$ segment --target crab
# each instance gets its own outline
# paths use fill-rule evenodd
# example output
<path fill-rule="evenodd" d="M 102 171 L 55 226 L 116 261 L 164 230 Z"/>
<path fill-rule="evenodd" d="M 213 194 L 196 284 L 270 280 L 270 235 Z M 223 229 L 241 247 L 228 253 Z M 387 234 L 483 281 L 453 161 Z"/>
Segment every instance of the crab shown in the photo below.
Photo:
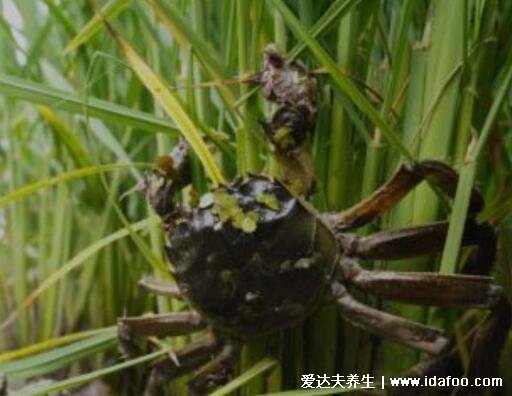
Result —
<path fill-rule="evenodd" d="M 320 213 L 306 201 L 307 188 L 295 190 L 293 180 L 282 180 L 262 175 L 246 175 L 214 188 L 192 206 L 177 203 L 174 196 L 191 181 L 188 172 L 188 144 L 182 140 L 171 153 L 158 159 L 153 173 L 144 180 L 143 187 L 154 210 L 161 217 L 166 236 L 165 249 L 176 284 L 166 284 L 146 279 L 140 283 L 148 292 L 185 300 L 190 310 L 149 316 L 119 318 L 118 326 L 120 343 L 125 354 L 132 357 L 140 353 L 136 336 L 179 336 L 199 332 L 204 334 L 183 348 L 153 363 L 145 379 L 144 390 L 146 395 L 162 395 L 169 380 L 187 374 L 194 373 L 188 384 L 190 395 L 203 395 L 227 381 L 233 373 L 241 347 L 247 342 L 299 324 L 324 304 L 335 304 L 344 319 L 362 329 L 425 353 L 429 356 L 406 372 L 406 376 L 462 375 L 463 370 L 453 339 L 440 330 L 393 315 L 357 301 L 349 291 L 355 289 L 385 299 L 416 305 L 488 309 L 490 313 L 473 338 L 470 362 L 466 372 L 468 378 L 492 376 L 497 367 L 498 357 L 511 325 L 511 306 L 501 287 L 495 285 L 489 275 L 496 253 L 496 236 L 490 224 L 477 222 L 476 215 L 483 209 L 483 198 L 475 188 L 472 193 L 461 245 L 477 247 L 459 275 L 368 270 L 361 266 L 360 259 L 394 260 L 442 251 L 449 223 L 442 221 L 427 225 L 382 231 L 366 236 L 358 236 L 353 230 L 372 221 L 390 209 L 425 179 L 450 199 L 454 197 L 459 175 L 443 162 L 427 160 L 403 163 L 389 181 L 361 202 L 341 212 Z M 274 117 L 269 132 L 282 127 L 293 128 L 286 117 Z M 303 106 L 282 102 L 285 110 L 293 113 L 310 110 Z M 297 149 L 286 146 L 281 154 L 293 159 Z M 300 139 L 293 147 L 304 143 Z"/>

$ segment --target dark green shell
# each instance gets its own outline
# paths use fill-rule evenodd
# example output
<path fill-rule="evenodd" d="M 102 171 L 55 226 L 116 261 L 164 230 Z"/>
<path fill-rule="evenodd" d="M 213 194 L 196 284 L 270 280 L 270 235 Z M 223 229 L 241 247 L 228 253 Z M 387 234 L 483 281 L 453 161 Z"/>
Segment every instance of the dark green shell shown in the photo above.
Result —
<path fill-rule="evenodd" d="M 204 315 L 215 326 L 238 338 L 252 338 L 292 325 L 301 320 L 321 303 L 329 285 L 338 255 L 337 243 L 330 230 L 307 204 L 295 197 L 280 183 L 261 176 L 252 176 L 245 180 L 238 180 L 220 189 L 237 198 L 239 207 L 243 213 L 257 213 L 256 229 L 245 231 L 228 219 L 221 222 L 215 208 L 215 203 L 211 201 L 190 210 L 184 217 L 172 224 L 167 224 L 169 231 L 166 250 L 179 286 L 192 306 Z"/>

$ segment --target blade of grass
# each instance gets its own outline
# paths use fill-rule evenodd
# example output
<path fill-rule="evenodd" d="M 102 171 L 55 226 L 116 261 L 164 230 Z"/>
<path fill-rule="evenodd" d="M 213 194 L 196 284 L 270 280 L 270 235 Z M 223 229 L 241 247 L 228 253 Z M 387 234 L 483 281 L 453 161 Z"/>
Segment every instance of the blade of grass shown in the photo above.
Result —
<path fill-rule="evenodd" d="M 331 120 L 329 142 L 329 149 L 327 157 L 327 167 L 326 190 L 328 210 L 337 211 L 348 206 L 350 202 L 350 177 L 353 167 L 352 161 L 347 161 L 351 151 L 350 143 L 352 139 L 352 125 L 349 114 L 345 111 L 344 103 L 340 99 L 340 95 L 334 95 L 331 113 Z M 358 355 L 354 353 L 358 345 L 358 330 L 346 323 L 338 324 L 338 312 L 334 306 L 328 309 L 324 309 L 317 318 L 312 320 L 312 325 L 316 327 L 310 336 L 309 368 L 314 368 L 315 372 L 330 375 L 335 373 L 336 360 L 331 351 L 337 350 L 338 332 L 343 331 L 345 336 L 343 342 L 344 358 L 343 367 L 346 372 L 355 372 L 355 361 Z M 353 70 L 356 51 L 356 39 L 358 32 L 358 11 L 354 4 L 340 19 L 338 25 L 336 55 L 339 68 L 348 71 Z"/>
<path fill-rule="evenodd" d="M 62 279 L 71 271 L 77 268 L 93 255 L 103 248 L 116 241 L 127 236 L 132 232 L 137 232 L 145 229 L 154 223 L 159 221 L 155 216 L 130 225 L 130 227 L 125 227 L 109 235 L 98 240 L 86 248 L 82 250 L 70 260 L 64 264 L 58 270 L 41 282 L 41 284 L 26 297 L 23 301 L 6 319 L 0 326 L 0 331 L 12 324 L 26 308 L 30 307 L 39 296 L 49 288 Z"/>
<path fill-rule="evenodd" d="M 7 363 L 0 364 L 0 371 L 5 373 L 8 381 L 17 380 L 21 380 L 44 375 L 67 366 L 71 363 L 105 350 L 110 349 L 116 345 L 117 337 L 117 332 L 114 327 L 108 331 L 104 331 L 71 344 L 32 356 Z"/>
<path fill-rule="evenodd" d="M 258 127 L 255 118 L 256 111 L 255 107 L 254 96 L 243 103 L 241 110 L 242 116 L 245 121 L 244 125 L 240 125 L 237 134 L 237 156 L 239 173 L 244 175 L 250 172 L 257 173 L 260 167 L 259 165 L 258 144 L 252 132 L 256 131 Z M 248 47 L 250 40 L 250 22 L 255 23 L 250 18 L 249 14 L 256 4 L 254 1 L 242 2 L 237 3 L 237 20 L 238 54 L 238 66 L 239 74 L 245 76 L 254 72 L 251 63 Z M 249 86 L 243 85 L 239 88 L 242 96 L 247 94 L 249 90 Z"/>
<path fill-rule="evenodd" d="M 425 65 L 423 80 L 424 88 L 421 113 L 422 120 L 418 126 L 423 131 L 417 143 L 419 158 L 447 161 L 450 156 L 455 133 L 454 126 L 460 98 L 460 85 L 461 77 L 459 71 L 462 63 L 464 22 L 461 10 L 464 0 L 455 0 L 449 3 L 437 2 L 432 3 L 430 13 L 426 18 L 422 43 L 432 43 L 424 49 L 429 60 Z M 412 213 L 410 219 L 413 225 L 429 223 L 439 219 L 439 201 L 434 190 L 425 182 L 413 191 Z M 385 343 L 382 348 L 383 370 L 385 374 L 399 373 L 405 371 L 418 360 L 419 354 L 405 347 L 390 343 Z M 427 320 L 428 309 L 400 304 L 389 304 L 389 309 L 394 313 L 414 321 L 423 322 Z M 397 265 L 412 271 L 435 271 L 435 262 L 430 258 L 421 257 L 408 260 Z M 443 313 L 443 318 L 448 318 L 448 314 Z"/>
<path fill-rule="evenodd" d="M 410 81 L 407 87 L 403 120 L 403 140 L 410 148 L 414 135 L 414 131 L 418 130 L 422 118 L 424 105 L 426 68 L 428 63 L 428 56 L 423 45 L 417 45 L 411 48 L 411 43 L 407 42 L 411 55 L 410 64 L 406 70 Z M 411 356 L 410 349 L 398 346 L 394 343 L 384 340 L 377 348 L 377 356 L 374 360 L 382 373 L 395 375 L 399 372 L 400 368 L 395 370 L 395 366 L 402 360 L 402 353 Z M 402 200 L 392 212 L 386 226 L 390 228 L 397 228 L 407 226 L 412 224 L 414 212 L 414 194 L 410 193 Z M 405 314 L 423 321 L 423 313 L 415 307 L 407 307 L 389 302 L 383 302 L 382 308 L 388 312 Z M 408 271 L 414 268 L 415 262 L 410 260 L 403 260 L 398 262 L 386 263 L 374 263 L 377 267 L 401 271 Z M 407 4 L 407 10 L 410 15 L 419 14 L 422 5 L 414 0 L 409 0 Z M 389 175 L 395 172 L 397 163 L 399 159 L 393 155 L 393 159 L 388 165 L 387 171 Z M 413 155 L 417 156 L 418 147 L 412 149 Z M 413 18 L 407 14 L 402 14 L 402 18 Z M 401 367 L 411 362 L 409 360 Z"/>
<path fill-rule="evenodd" d="M 99 10 L 99 14 L 95 15 L 68 44 L 63 51 L 63 56 L 74 50 L 88 41 L 100 31 L 104 25 L 103 20 L 111 21 L 131 4 L 131 0 L 111 0 Z"/>
<path fill-rule="evenodd" d="M 141 81 L 152 94 L 165 111 L 174 121 L 179 128 L 182 134 L 189 143 L 196 154 L 202 163 L 205 170 L 213 184 L 216 185 L 224 181 L 223 175 L 203 140 L 199 134 L 197 129 L 193 122 L 186 112 L 176 96 L 172 94 L 163 82 L 140 57 L 127 42 L 111 30 L 111 32 L 117 44 L 138 77 Z"/>
<path fill-rule="evenodd" d="M 50 339 L 37 343 L 32 344 L 26 347 L 19 349 L 5 352 L 0 354 L 0 363 L 3 363 L 23 358 L 43 352 L 49 349 L 51 349 L 71 343 L 101 333 L 114 330 L 115 326 L 110 327 L 78 332 Z"/>
<path fill-rule="evenodd" d="M 46 5 L 56 21 L 63 27 L 65 32 L 69 35 L 72 36 L 76 34 L 76 30 L 70 17 L 64 12 L 63 8 L 55 3 L 55 0 L 43 0 Z"/>
<path fill-rule="evenodd" d="M 23 201 L 15 201 L 9 208 L 8 214 L 11 221 L 8 230 L 8 238 L 11 244 L 19 248 L 11 249 L 8 261 L 11 267 L 10 271 L 14 287 L 13 292 L 13 299 L 17 305 L 27 296 L 28 286 L 26 281 L 28 266 L 28 258 L 24 250 L 18 247 L 25 246 L 27 242 L 27 233 L 29 229 L 27 207 L 27 203 Z M 9 150 L 6 151 L 7 163 L 12 172 L 8 182 L 9 189 L 14 189 L 23 183 L 24 175 L 21 167 L 15 165 L 21 156 L 23 145 L 21 141 L 15 138 L 23 124 L 11 123 L 11 118 L 7 116 L 4 118 L 3 139 L 8 142 Z M 16 330 L 19 335 L 19 339 L 22 344 L 29 342 L 30 333 L 28 313 L 22 313 Z M 7 106 L 7 112 L 9 113 L 13 106 Z"/>
<path fill-rule="evenodd" d="M 0 197 L 0 207 L 4 206 L 10 202 L 20 199 L 36 192 L 42 189 L 48 188 L 52 186 L 60 183 L 78 179 L 88 176 L 106 172 L 138 166 L 151 167 L 151 164 L 139 163 L 141 164 L 134 163 L 129 164 L 111 164 L 97 165 L 78 169 L 60 174 L 57 176 L 51 177 L 47 179 L 39 180 L 31 184 L 26 185 L 7 194 Z"/>
<path fill-rule="evenodd" d="M 442 256 L 440 272 L 448 274 L 455 272 L 465 223 L 475 176 L 479 158 L 485 149 L 494 123 L 500 109 L 508 93 L 512 78 L 512 61 L 509 61 L 505 77 L 502 82 L 492 106 L 487 116 L 476 144 L 469 154 L 465 164 L 460 171 L 460 178 L 458 184 L 447 237 Z"/>
<path fill-rule="evenodd" d="M 72 389 L 106 375 L 153 360 L 168 353 L 168 349 L 162 349 L 146 355 L 133 359 L 105 368 L 57 382 L 47 386 L 42 387 L 34 391 L 26 392 L 21 392 L 16 396 L 33 396 L 46 395 L 55 392 Z"/>
<path fill-rule="evenodd" d="M 48 123 L 55 134 L 57 140 L 65 146 L 69 152 L 77 167 L 84 168 L 88 167 L 92 165 L 92 159 L 87 150 L 76 134 L 72 132 L 67 124 L 62 120 L 49 108 L 45 106 L 36 106 L 36 108 L 43 119 Z M 95 197 L 100 198 L 103 194 L 103 192 L 99 180 L 93 177 L 88 177 L 86 180 Z"/>
<path fill-rule="evenodd" d="M 335 0 L 329 7 L 321 17 L 317 19 L 310 31 L 311 36 L 314 38 L 318 38 L 332 26 L 337 19 L 342 18 L 352 9 L 358 5 L 361 0 Z M 303 50 L 307 48 L 307 44 L 304 42 L 299 42 L 289 51 L 287 57 L 290 59 L 294 59 L 301 54 Z"/>
<path fill-rule="evenodd" d="M 254 73 L 256 58 L 250 56 L 257 51 L 257 43 L 252 35 L 256 31 L 250 26 L 260 23 L 260 20 L 255 20 L 261 13 L 262 2 L 251 0 L 244 0 L 236 2 L 236 23 L 238 58 L 238 74 L 244 77 Z M 259 148 L 254 132 L 259 129 L 256 121 L 257 113 L 255 95 L 243 102 L 240 110 L 244 123 L 238 125 L 236 133 L 237 155 L 237 169 L 240 174 L 245 176 L 249 173 L 256 173 L 260 172 Z M 246 370 L 266 355 L 266 339 L 261 339 L 247 344 L 243 349 L 241 359 L 241 370 Z M 248 394 L 257 394 L 266 391 L 266 385 L 260 376 L 254 376 L 246 388 Z M 240 96 L 247 95 L 250 88 L 246 85 L 240 85 Z"/>
<path fill-rule="evenodd" d="M 168 2 L 164 3 L 158 0 L 149 0 L 150 5 L 152 6 L 157 16 L 166 28 L 177 41 L 181 48 L 185 49 L 192 48 L 193 52 L 205 70 L 213 80 L 219 81 L 218 89 L 221 96 L 227 106 L 227 110 L 231 112 L 235 109 L 235 98 L 231 88 L 221 82 L 231 78 L 228 72 L 220 61 L 218 56 L 213 48 L 193 30 L 190 28 L 191 24 L 186 20 L 172 2 Z"/>
<path fill-rule="evenodd" d="M 107 101 L 91 97 L 83 98 L 74 94 L 55 89 L 46 85 L 5 74 L 0 72 L 0 94 L 34 103 L 47 105 L 54 108 L 70 112 L 76 114 L 84 115 L 86 108 L 88 116 L 99 118 L 105 121 L 116 122 L 145 130 L 151 132 L 166 133 L 176 137 L 179 132 L 174 124 L 167 120 L 156 117 L 150 114 L 133 109 Z"/>

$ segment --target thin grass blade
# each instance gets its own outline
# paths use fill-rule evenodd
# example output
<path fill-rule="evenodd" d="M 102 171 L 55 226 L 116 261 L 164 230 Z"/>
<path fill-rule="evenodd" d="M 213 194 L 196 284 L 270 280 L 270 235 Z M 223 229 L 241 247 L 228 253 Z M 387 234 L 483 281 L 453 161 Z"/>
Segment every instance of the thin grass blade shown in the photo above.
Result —
<path fill-rule="evenodd" d="M 117 341 L 117 333 L 115 329 L 109 329 L 111 330 L 94 335 L 66 346 L 8 363 L 0 364 L 0 371 L 5 373 L 8 380 L 19 380 L 31 378 L 37 376 L 42 376 L 62 368 L 74 362 L 102 351 L 110 349 L 116 345 Z"/>
<path fill-rule="evenodd" d="M 27 297 L 7 318 L 0 326 L 0 331 L 12 324 L 25 309 L 32 305 L 37 298 L 56 283 L 64 278 L 71 271 L 77 268 L 81 265 L 89 258 L 108 245 L 135 232 L 141 231 L 158 222 L 158 220 L 155 216 L 130 225 L 100 239 L 81 251 L 70 260 L 64 264 L 55 272 L 47 278 L 34 290 Z"/>
<path fill-rule="evenodd" d="M 205 144 L 192 120 L 185 111 L 178 98 L 171 93 L 161 78 L 154 73 L 151 69 L 126 41 L 113 32 L 116 42 L 130 65 L 141 81 L 152 94 L 165 111 L 174 121 L 179 128 L 182 134 L 189 143 L 196 154 L 202 163 L 206 172 L 214 185 L 224 182 L 224 178 L 215 160 Z"/>
<path fill-rule="evenodd" d="M 38 389 L 34 391 L 26 392 L 21 392 L 16 396 L 33 396 L 46 395 L 55 392 L 72 389 L 106 375 L 153 360 L 170 352 L 166 348 L 141 357 L 125 361 L 125 362 L 85 374 L 70 378 Z"/>
<path fill-rule="evenodd" d="M 93 37 L 104 27 L 103 20 L 111 21 L 131 4 L 131 0 L 111 0 L 98 11 L 99 14 L 94 16 L 80 31 L 69 43 L 63 51 L 63 55 L 65 55 L 81 46 Z"/>

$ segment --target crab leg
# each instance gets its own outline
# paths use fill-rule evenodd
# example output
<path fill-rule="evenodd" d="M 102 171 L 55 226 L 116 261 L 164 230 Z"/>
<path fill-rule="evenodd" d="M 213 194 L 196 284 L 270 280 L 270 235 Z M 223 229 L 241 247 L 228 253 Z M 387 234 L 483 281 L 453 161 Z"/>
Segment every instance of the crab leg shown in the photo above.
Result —
<path fill-rule="evenodd" d="M 426 225 L 388 230 L 361 237 L 355 234 L 339 233 L 338 238 L 346 255 L 354 256 L 366 259 L 400 259 L 438 252 L 442 250 L 446 238 L 449 222 L 443 221 Z M 465 266 L 464 273 L 469 274 L 488 274 L 494 261 L 496 253 L 496 238 L 493 228 L 487 223 L 480 224 L 471 219 L 466 222 L 462 242 L 463 246 L 476 245 L 478 249 Z"/>
<path fill-rule="evenodd" d="M 118 325 L 125 330 L 138 335 L 149 336 L 175 336 L 187 334 L 204 328 L 206 325 L 199 314 L 194 312 L 174 312 L 172 313 L 162 314 L 147 316 L 128 317 L 120 318 Z"/>
<path fill-rule="evenodd" d="M 478 330 L 473 341 L 469 366 L 465 374 L 470 379 L 481 377 L 492 377 L 496 372 L 500 354 L 507 337 L 511 323 L 511 311 L 510 304 L 504 294 L 496 285 L 494 291 L 494 301 L 490 304 L 491 314 L 486 321 Z M 426 358 L 407 371 L 403 376 L 414 377 L 452 376 L 461 377 L 465 372 L 454 344 L 452 349 L 439 356 Z M 406 396 L 411 394 L 411 389 L 407 387 L 393 389 L 391 394 L 395 396 L 400 395 Z M 458 393 L 479 395 L 484 393 L 485 389 L 464 388 Z M 419 391 L 416 387 L 414 391 Z"/>
<path fill-rule="evenodd" d="M 357 271 L 353 266 L 348 277 L 344 280 L 362 290 L 382 298 L 389 299 L 412 304 L 436 306 L 458 306 L 482 308 L 490 308 L 502 290 L 497 286 L 492 284 L 492 278 L 484 276 L 462 275 L 444 275 L 436 273 L 403 272 L 385 271 L 370 271 L 361 269 Z"/>
<path fill-rule="evenodd" d="M 389 338 L 406 346 L 431 354 L 439 354 L 448 343 L 448 341 L 438 329 L 426 326 L 376 309 L 359 302 L 352 297 L 341 284 L 336 282 L 333 286 L 333 292 L 336 304 L 342 316 L 354 325 L 372 333 Z"/>
<path fill-rule="evenodd" d="M 147 292 L 178 299 L 182 298 L 181 292 L 179 288 L 176 284 L 172 284 L 164 283 L 154 279 L 150 278 L 143 278 L 138 282 L 139 286 Z"/>
<path fill-rule="evenodd" d="M 492 376 L 496 369 L 499 353 L 505 343 L 508 332 L 511 326 L 512 316 L 511 306 L 502 288 L 492 284 L 492 278 L 483 276 L 463 275 L 445 275 L 429 273 L 409 273 L 386 271 L 367 271 L 353 266 L 348 270 L 347 266 L 343 270 L 344 280 L 367 292 L 383 298 L 414 304 L 437 306 L 457 306 L 481 308 L 485 308 L 491 311 L 487 321 L 477 330 L 473 343 L 468 376 Z"/>
<path fill-rule="evenodd" d="M 203 337 L 196 341 L 177 351 L 174 357 L 168 357 L 155 363 L 151 370 L 146 386 L 144 396 L 152 396 L 161 394 L 162 387 L 170 380 L 191 372 L 209 362 L 213 356 L 219 352 L 223 348 L 224 344 L 216 337 L 209 333 L 207 336 Z"/>
<path fill-rule="evenodd" d="M 415 163 L 408 163 L 401 165 L 391 179 L 363 201 L 340 213 L 335 213 L 327 214 L 326 218 L 337 230 L 342 231 L 354 228 L 365 224 L 387 211 L 396 204 L 409 192 L 421 182 L 426 179 L 450 198 L 454 198 L 458 180 L 458 175 L 450 166 L 438 161 L 423 161 Z M 483 206 L 483 199 L 481 195 L 477 190 L 473 189 L 470 201 L 469 209 L 469 213 L 472 214 L 479 212 Z"/>
<path fill-rule="evenodd" d="M 239 351 L 239 346 L 227 342 L 216 357 L 199 369 L 188 383 L 189 389 L 189 393 L 192 395 L 200 395 L 207 394 L 214 388 L 227 382 L 234 370 L 236 362 L 236 358 Z"/>
<path fill-rule="evenodd" d="M 176 336 L 188 334 L 202 329 L 206 327 L 200 315 L 194 312 L 177 312 L 172 313 L 147 316 L 127 317 L 120 318 L 118 321 L 118 337 L 122 351 L 128 356 L 136 356 L 140 354 L 139 349 L 133 339 L 134 336 Z"/>

